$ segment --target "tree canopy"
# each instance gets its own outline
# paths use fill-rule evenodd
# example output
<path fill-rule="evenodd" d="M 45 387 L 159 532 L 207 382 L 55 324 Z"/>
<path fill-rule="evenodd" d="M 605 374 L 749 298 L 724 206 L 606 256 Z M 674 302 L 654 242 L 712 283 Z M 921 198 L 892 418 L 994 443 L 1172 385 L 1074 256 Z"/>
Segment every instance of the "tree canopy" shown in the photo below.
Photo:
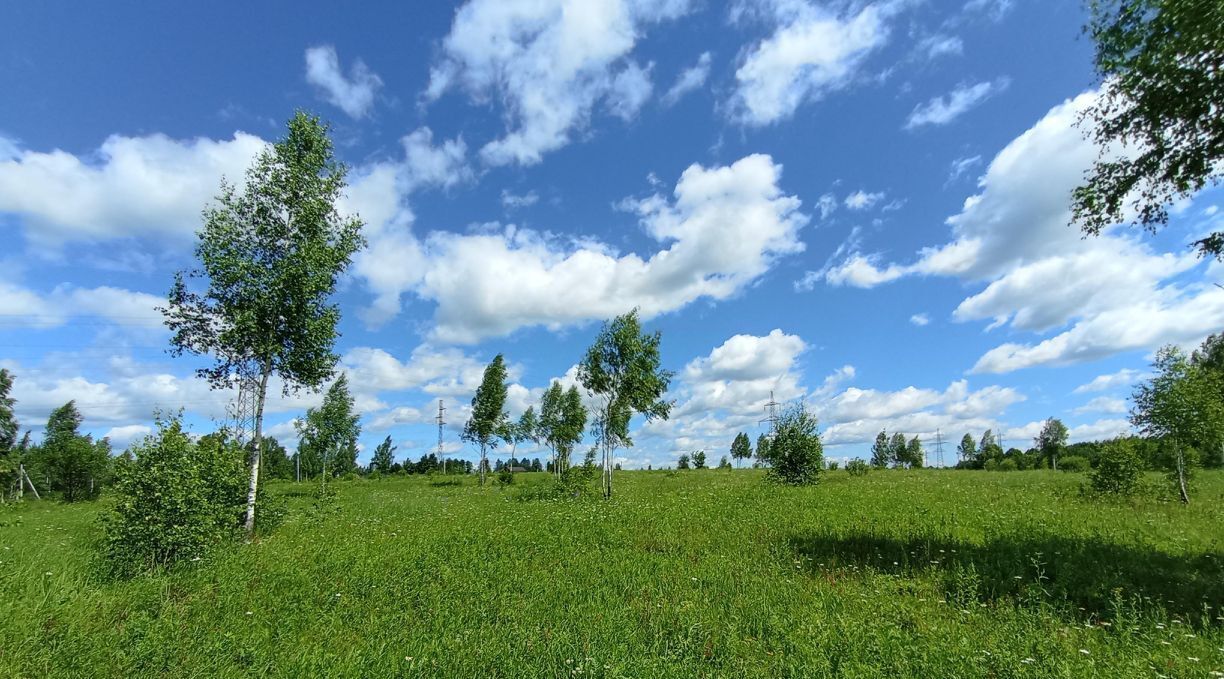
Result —
<path fill-rule="evenodd" d="M 1102 153 L 1073 195 L 1073 220 L 1087 233 L 1096 235 L 1115 224 L 1128 222 L 1153 230 L 1168 223 L 1170 205 L 1220 180 L 1224 159 L 1224 57 L 1224 6 L 1217 0 L 1089 0 L 1091 18 L 1085 30 L 1096 42 L 1095 67 L 1102 80 L 1100 95 L 1080 120 Z M 1194 243 L 1202 255 L 1224 256 L 1224 232 L 1213 231 Z"/>
<path fill-rule="evenodd" d="M 164 312 L 174 354 L 190 353 L 209 357 L 213 362 L 197 371 L 216 388 L 230 388 L 239 377 L 257 385 L 254 439 L 262 438 L 263 409 L 270 375 L 279 375 L 286 395 L 303 387 L 316 388 L 331 376 L 337 357 L 333 352 L 340 312 L 330 300 L 338 279 L 363 243 L 360 218 L 340 215 L 335 206 L 343 194 L 347 167 L 335 159 L 328 127 L 316 117 L 300 111 L 288 121 L 286 135 L 258 155 L 248 169 L 243 189 L 223 180 L 216 205 L 206 208 L 195 252 L 201 268 L 177 273 Z M 252 458 L 246 520 L 247 533 L 253 532 L 261 455 L 258 448 Z M 206 288 L 199 292 L 189 281 L 204 281 Z"/>

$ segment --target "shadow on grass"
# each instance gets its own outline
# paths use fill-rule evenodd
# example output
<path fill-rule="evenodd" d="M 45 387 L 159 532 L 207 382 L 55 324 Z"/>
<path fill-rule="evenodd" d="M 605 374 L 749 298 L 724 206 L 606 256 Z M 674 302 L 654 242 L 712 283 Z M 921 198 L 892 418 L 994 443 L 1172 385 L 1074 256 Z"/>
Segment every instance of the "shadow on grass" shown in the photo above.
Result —
<path fill-rule="evenodd" d="M 799 535 L 790 537 L 789 548 L 803 559 L 809 573 L 826 574 L 857 569 L 907 576 L 934 572 L 940 579 L 949 603 L 964 606 L 977 602 L 1010 601 L 1022 605 L 1052 605 L 1076 620 L 1089 615 L 1109 620 L 1147 613 L 1175 616 L 1196 627 L 1220 626 L 1224 596 L 1224 553 L 1216 552 L 1179 556 L 1140 547 L 1110 543 L 1091 538 L 1072 539 L 1055 536 L 1009 536 L 995 538 L 983 545 L 949 539 L 918 536 L 902 539 L 860 533 L 844 535 Z"/>

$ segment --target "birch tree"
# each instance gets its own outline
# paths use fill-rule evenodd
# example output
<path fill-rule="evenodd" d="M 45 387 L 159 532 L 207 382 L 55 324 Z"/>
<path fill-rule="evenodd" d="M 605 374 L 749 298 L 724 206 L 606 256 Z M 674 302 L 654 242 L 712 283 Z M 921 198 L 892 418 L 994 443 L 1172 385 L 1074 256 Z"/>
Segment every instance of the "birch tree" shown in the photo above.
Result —
<path fill-rule="evenodd" d="M 502 354 L 497 354 L 484 371 L 482 381 L 471 402 L 471 415 L 461 434 L 461 439 L 479 446 L 480 450 L 480 485 L 485 485 L 488 468 L 487 451 L 491 448 L 496 448 L 498 440 L 507 440 L 510 436 L 509 416 L 505 409 L 505 404 L 507 395 L 506 370 Z"/>
<path fill-rule="evenodd" d="M 344 189 L 347 167 L 335 159 L 327 126 L 316 117 L 299 111 L 288 121 L 286 135 L 257 156 L 247 171 L 245 185 L 240 188 L 223 180 L 216 205 L 206 209 L 195 252 L 200 268 L 177 273 L 167 306 L 161 309 L 172 335 L 172 353 L 208 356 L 213 364 L 198 371 L 215 388 L 231 388 L 237 378 L 256 384 L 254 441 L 262 440 L 263 416 L 269 381 L 274 374 L 280 377 L 285 396 L 304 388 L 315 389 L 331 376 L 337 357 L 333 352 L 340 310 L 329 301 L 338 279 L 363 243 L 360 218 L 340 215 L 336 207 Z M 248 495 L 244 523 L 248 536 L 254 532 L 261 452 L 257 447 L 250 460 Z M 205 284 L 202 291 L 190 282 Z"/>
<path fill-rule="evenodd" d="M 662 399 L 674 373 L 660 368 L 660 332 L 647 335 L 642 332 L 636 309 L 606 322 L 578 368 L 578 379 L 589 392 L 602 398 L 602 406 L 596 415 L 593 428 L 602 451 L 603 473 L 602 482 L 604 498 L 611 498 L 613 482 L 614 452 L 619 447 L 633 446 L 628 430 L 630 420 L 635 413 L 645 416 L 646 420 L 665 419 L 669 416 L 673 402 Z"/>

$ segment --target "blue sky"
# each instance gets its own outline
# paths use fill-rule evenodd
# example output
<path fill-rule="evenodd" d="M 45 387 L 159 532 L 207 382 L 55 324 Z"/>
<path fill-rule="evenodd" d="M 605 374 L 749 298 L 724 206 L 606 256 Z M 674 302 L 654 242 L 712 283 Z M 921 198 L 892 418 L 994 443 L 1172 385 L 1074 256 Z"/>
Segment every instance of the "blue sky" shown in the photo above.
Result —
<path fill-rule="evenodd" d="M 622 453 L 625 466 L 671 465 L 679 453 L 704 448 L 717 459 L 740 429 L 754 436 L 771 388 L 781 401 L 806 400 L 820 417 L 831 456 L 862 456 L 880 428 L 949 441 L 993 427 L 1009 445 L 1027 446 L 1044 417 L 1060 416 L 1080 440 L 1126 432 L 1126 397 L 1158 345 L 1193 345 L 1224 323 L 1220 268 L 1195 257 L 1185 244 L 1220 224 L 1218 191 L 1178 204 L 1171 227 L 1154 237 L 1121 227 L 1089 241 L 1068 225 L 1067 194 L 1097 154 L 1074 123 L 1097 91 L 1079 3 L 1047 0 L 708 3 L 695 0 L 472 0 L 465 3 L 334 3 L 304 10 L 296 3 L 210 3 L 208 7 L 50 2 L 6 5 L 0 14 L 0 365 L 15 373 L 19 416 L 36 434 L 51 409 L 75 398 L 91 432 L 123 445 L 149 430 L 154 409 L 183 407 L 197 432 L 224 418 L 229 397 L 192 377 L 197 361 L 171 357 L 155 310 L 175 271 L 190 266 L 194 232 L 223 175 L 234 180 L 297 107 L 331 121 L 339 154 L 352 168 L 344 210 L 362 215 L 371 246 L 357 258 L 337 294 L 344 316 L 338 349 L 363 413 L 362 461 L 387 434 L 413 459 L 432 447 L 437 399 L 449 407 L 448 451 L 471 455 L 455 436 L 484 364 L 499 351 L 511 362 L 510 410 L 517 416 L 554 379 L 573 382 L 573 366 L 605 318 L 639 306 L 650 330 L 661 330 L 677 408 L 669 422 L 636 423 L 636 447 Z M 268 425 L 292 448 L 292 420 L 321 397 L 307 393 L 269 401 Z"/>

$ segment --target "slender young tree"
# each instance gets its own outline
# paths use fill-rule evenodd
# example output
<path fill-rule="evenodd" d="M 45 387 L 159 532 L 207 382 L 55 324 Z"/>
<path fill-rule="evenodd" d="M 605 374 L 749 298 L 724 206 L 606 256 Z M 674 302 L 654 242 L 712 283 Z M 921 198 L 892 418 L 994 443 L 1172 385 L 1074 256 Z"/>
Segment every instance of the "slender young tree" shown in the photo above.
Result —
<path fill-rule="evenodd" d="M 690 469 L 690 458 L 688 454 L 683 454 L 678 457 L 677 469 L 682 470 L 686 470 Z"/>
<path fill-rule="evenodd" d="M 892 450 L 886 430 L 881 430 L 877 435 L 874 443 L 871 449 L 872 456 L 871 461 L 872 466 L 881 469 L 887 468 L 891 462 Z"/>
<path fill-rule="evenodd" d="M 488 449 L 496 447 L 499 439 L 506 440 L 510 430 L 508 413 L 504 410 L 507 393 L 506 370 L 502 354 L 497 354 L 484 371 L 482 381 L 471 402 L 471 415 L 461 435 L 461 439 L 479 446 L 480 450 L 480 484 L 485 485 L 488 467 L 487 454 Z"/>
<path fill-rule="evenodd" d="M 329 477 L 342 475 L 355 469 L 356 445 L 361 429 L 359 422 L 360 416 L 354 410 L 354 400 L 349 391 L 346 377 L 342 372 L 329 388 L 321 406 L 308 409 L 305 419 L 296 422 L 300 436 L 299 449 L 304 461 L 313 460 L 311 467 L 319 469 L 324 491 Z"/>
<path fill-rule="evenodd" d="M 391 472 L 394 461 L 394 452 L 397 448 L 392 443 L 392 438 L 388 435 L 377 447 L 373 453 L 370 466 L 372 470 L 384 475 Z"/>
<path fill-rule="evenodd" d="M 105 439 L 96 442 L 78 432 L 82 418 L 73 400 L 51 412 L 46 428 L 40 455 L 44 469 L 49 473 L 53 486 L 61 491 L 64 501 L 72 502 L 95 497 L 100 489 L 98 480 L 104 471 L 109 460 L 109 442 Z"/>
<path fill-rule="evenodd" d="M 561 431 L 563 424 L 564 390 L 559 382 L 553 381 L 541 397 L 541 408 L 539 418 L 540 437 L 550 449 L 552 456 L 552 471 L 559 479 L 561 472 L 559 454 Z"/>
<path fill-rule="evenodd" d="M 759 464 L 767 464 L 769 457 L 769 448 L 770 440 L 767 434 L 761 433 L 757 439 L 755 453 L 755 457 Z"/>
<path fill-rule="evenodd" d="M 1034 446 L 1042 456 L 1050 461 L 1052 469 L 1057 469 L 1057 462 L 1062 450 L 1066 448 L 1068 437 L 1068 429 L 1059 419 L 1049 418 L 1045 422 L 1038 436 L 1034 438 Z"/>
<path fill-rule="evenodd" d="M 698 450 L 693 453 L 691 457 L 694 469 L 706 469 L 706 453 L 702 450 Z"/>
<path fill-rule="evenodd" d="M 907 441 L 904 434 L 899 432 L 893 434 L 889 443 L 889 461 L 894 467 L 899 468 L 904 467 L 907 453 Z"/>
<path fill-rule="evenodd" d="M 13 375 L 6 369 L 0 368 L 0 502 L 4 502 L 4 495 L 14 480 L 20 481 L 17 477 L 20 462 L 17 452 L 17 436 L 19 432 L 19 425 L 14 412 L 15 400 L 10 395 L 13 383 Z"/>
<path fill-rule="evenodd" d="M 316 117 L 299 111 L 288 121 L 286 136 L 259 154 L 247 171 L 244 189 L 223 181 L 217 205 L 206 209 L 195 252 L 201 268 L 177 274 L 164 311 L 174 354 L 190 353 L 213 358 L 213 364 L 198 371 L 215 388 L 231 388 L 237 378 L 256 384 L 255 440 L 261 440 L 265 400 L 271 375 L 279 375 L 285 395 L 304 387 L 315 389 L 331 376 L 337 357 L 333 352 L 340 309 L 329 301 L 338 279 L 363 243 L 360 218 L 340 216 L 336 207 L 345 185 L 346 167 L 335 159 L 327 127 Z M 244 525 L 248 535 L 254 531 L 261 456 L 258 448 L 250 461 L 250 476 Z M 192 280 L 206 281 L 207 288 L 200 293 L 187 283 Z"/>
<path fill-rule="evenodd" d="M 741 432 L 736 435 L 731 446 L 731 457 L 735 459 L 738 465 L 740 460 L 751 458 L 753 453 L 751 443 L 746 433 Z"/>
<path fill-rule="evenodd" d="M 1131 414 L 1131 422 L 1145 435 L 1162 438 L 1170 443 L 1174 450 L 1171 473 L 1177 485 L 1182 502 L 1189 504 L 1189 475 L 1195 461 L 1192 451 L 1196 445 L 1215 440 L 1224 428 L 1224 405 L 1219 401 L 1220 386 L 1211 372 L 1191 363 L 1177 346 L 1167 346 L 1158 351 L 1154 362 L 1155 376 L 1137 386 L 1132 396 L 1134 407 Z"/>
<path fill-rule="evenodd" d="M 921 440 L 916 434 L 907 445 L 905 462 L 911 468 L 923 468 L 925 460 L 925 455 Z"/>
<path fill-rule="evenodd" d="M 958 456 L 961 462 L 966 465 L 971 465 L 977 462 L 977 451 L 976 444 L 971 434 L 966 433 L 962 439 L 957 449 Z"/>
<path fill-rule="evenodd" d="M 594 428 L 603 453 L 603 496 L 611 498 L 615 448 L 633 446 L 628 429 L 630 420 L 634 413 L 643 415 L 647 421 L 668 418 L 674 402 L 662 399 L 674 373 L 660 368 L 660 332 L 648 336 L 642 332 L 636 309 L 606 323 L 578 367 L 578 379 L 589 392 L 602 397 L 603 405 L 595 417 Z"/>

